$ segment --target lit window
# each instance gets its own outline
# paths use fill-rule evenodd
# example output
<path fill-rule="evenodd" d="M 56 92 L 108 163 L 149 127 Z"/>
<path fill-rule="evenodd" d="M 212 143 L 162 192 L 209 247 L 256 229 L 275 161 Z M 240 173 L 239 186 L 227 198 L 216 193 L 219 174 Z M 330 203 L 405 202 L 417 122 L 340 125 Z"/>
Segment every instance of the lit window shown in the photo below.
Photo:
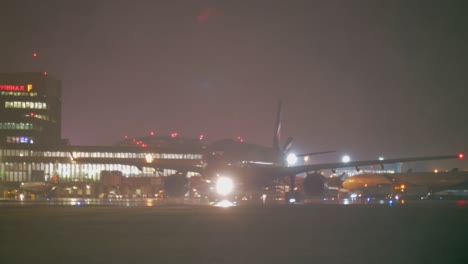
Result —
<path fill-rule="evenodd" d="M 20 102 L 18 101 L 8 102 L 9 101 L 5 102 L 5 108 L 13 108 L 32 109 L 47 109 L 47 104 L 44 102 Z"/>

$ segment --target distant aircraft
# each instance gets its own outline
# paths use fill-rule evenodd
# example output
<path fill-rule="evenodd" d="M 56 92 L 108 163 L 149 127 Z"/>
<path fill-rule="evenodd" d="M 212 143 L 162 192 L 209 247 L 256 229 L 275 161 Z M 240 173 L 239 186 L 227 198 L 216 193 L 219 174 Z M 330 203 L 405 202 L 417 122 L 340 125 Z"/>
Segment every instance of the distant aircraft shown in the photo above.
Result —
<path fill-rule="evenodd" d="M 386 186 L 390 186 L 386 190 L 393 193 L 410 194 L 417 194 L 418 190 L 422 194 L 433 193 L 451 189 L 468 188 L 468 171 L 458 171 L 457 169 L 447 172 L 410 172 L 402 173 L 380 174 L 359 174 L 345 179 L 342 183 L 342 187 L 346 189 L 368 193 L 374 193 Z"/>
<path fill-rule="evenodd" d="M 49 196 L 55 189 L 59 183 L 59 177 L 57 173 L 56 175 L 52 176 L 50 180 L 49 181 L 35 182 L 25 182 L 20 184 L 19 188 L 20 192 L 24 192 L 28 194 L 33 194 L 40 195 Z"/>
<path fill-rule="evenodd" d="M 463 158 L 463 154 L 454 155 L 390 159 L 382 160 L 373 160 L 349 162 L 330 163 L 296 166 L 292 165 L 298 156 L 304 156 L 317 154 L 321 153 L 313 153 L 298 155 L 294 155 L 290 150 L 292 138 L 288 138 L 283 147 L 280 146 L 281 122 L 281 103 L 279 101 L 272 147 L 268 147 L 236 141 L 228 139 L 218 141 L 212 144 L 208 149 L 209 151 L 206 156 L 206 166 L 199 172 L 204 176 L 216 182 L 216 189 L 218 193 L 226 195 L 232 192 L 236 187 L 245 190 L 258 190 L 271 184 L 275 181 L 284 179 L 289 177 L 289 183 L 291 192 L 288 196 L 294 199 L 295 180 L 297 174 L 308 173 L 303 182 L 303 187 L 309 194 L 314 195 L 320 194 L 324 189 L 325 183 L 322 176 L 318 171 L 328 169 L 334 170 L 338 168 L 355 167 L 358 171 L 361 166 L 390 164 L 400 162 L 404 162 Z M 331 151 L 326 151 L 322 153 L 327 153 Z"/>

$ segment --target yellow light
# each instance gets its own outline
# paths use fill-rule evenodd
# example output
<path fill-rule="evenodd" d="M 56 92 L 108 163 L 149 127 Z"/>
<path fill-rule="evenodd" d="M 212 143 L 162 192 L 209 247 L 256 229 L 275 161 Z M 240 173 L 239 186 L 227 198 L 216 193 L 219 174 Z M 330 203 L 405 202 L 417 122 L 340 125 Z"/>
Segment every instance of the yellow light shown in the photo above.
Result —
<path fill-rule="evenodd" d="M 368 187 L 368 184 L 365 184 L 364 187 Z"/>
<path fill-rule="evenodd" d="M 28 92 L 32 91 L 33 87 L 33 85 L 31 84 L 27 84 L 27 92 Z"/>
<path fill-rule="evenodd" d="M 154 159 L 152 155 L 153 154 L 146 154 L 145 157 L 146 162 L 148 163 L 152 163 Z"/>
<path fill-rule="evenodd" d="M 435 168 L 434 173 L 438 173 L 438 169 L 436 169 Z"/>
<path fill-rule="evenodd" d="M 405 185 L 403 183 L 400 187 L 401 189 L 405 189 Z"/>

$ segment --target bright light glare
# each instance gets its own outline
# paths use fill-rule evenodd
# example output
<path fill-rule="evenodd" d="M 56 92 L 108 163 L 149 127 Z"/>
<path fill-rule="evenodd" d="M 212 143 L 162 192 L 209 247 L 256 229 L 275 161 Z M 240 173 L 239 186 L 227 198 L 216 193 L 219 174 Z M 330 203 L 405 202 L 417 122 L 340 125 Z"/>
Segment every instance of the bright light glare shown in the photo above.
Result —
<path fill-rule="evenodd" d="M 221 195 L 227 195 L 232 192 L 234 185 L 233 186 L 233 182 L 230 178 L 224 177 L 220 177 L 222 178 L 219 178 L 216 184 L 216 192 Z"/>
<path fill-rule="evenodd" d="M 309 160 L 309 156 L 305 156 L 304 158 L 304 162 L 307 162 Z"/>
<path fill-rule="evenodd" d="M 152 163 L 154 159 L 152 155 L 150 154 L 146 154 L 145 157 L 146 162 L 148 163 Z"/>
<path fill-rule="evenodd" d="M 235 204 L 227 200 L 223 200 L 219 202 L 214 205 L 215 206 L 225 208 L 235 206 Z"/>
<path fill-rule="evenodd" d="M 378 159 L 381 161 L 385 160 L 384 159 L 384 157 L 379 157 Z"/>
<path fill-rule="evenodd" d="M 296 163 L 298 159 L 296 155 L 294 153 L 290 153 L 287 157 L 286 160 L 288 164 L 288 165 L 292 165 Z"/>
<path fill-rule="evenodd" d="M 346 155 L 345 154 L 342 158 L 342 162 L 345 163 L 346 163 L 350 162 L 351 158 L 350 160 L 350 156 Z"/>

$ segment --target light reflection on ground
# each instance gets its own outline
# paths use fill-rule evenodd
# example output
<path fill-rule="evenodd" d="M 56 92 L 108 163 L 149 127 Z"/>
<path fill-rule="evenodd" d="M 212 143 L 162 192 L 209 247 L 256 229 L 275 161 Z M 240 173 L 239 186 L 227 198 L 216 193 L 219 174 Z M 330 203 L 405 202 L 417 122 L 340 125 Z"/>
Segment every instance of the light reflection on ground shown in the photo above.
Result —
<path fill-rule="evenodd" d="M 152 198 L 130 199 L 107 199 L 85 198 L 50 198 L 52 199 L 20 200 L 0 199 L 0 207 L 5 206 L 73 206 L 79 207 L 82 206 L 106 206 L 129 207 L 147 207 L 170 206 L 204 206 L 227 207 L 236 206 L 259 205 L 278 205 L 285 204 L 284 200 L 283 202 L 274 201 L 269 202 L 259 201 L 242 201 L 238 202 L 225 200 L 214 201 L 206 199 L 184 198 Z M 366 200 L 340 199 L 307 199 L 296 203 L 295 202 L 294 206 L 308 205 L 312 204 L 350 206 L 406 206 L 419 205 L 442 206 L 449 206 L 468 207 L 468 200 L 463 199 L 453 200 L 394 200 L 376 199 L 368 201 Z"/>

